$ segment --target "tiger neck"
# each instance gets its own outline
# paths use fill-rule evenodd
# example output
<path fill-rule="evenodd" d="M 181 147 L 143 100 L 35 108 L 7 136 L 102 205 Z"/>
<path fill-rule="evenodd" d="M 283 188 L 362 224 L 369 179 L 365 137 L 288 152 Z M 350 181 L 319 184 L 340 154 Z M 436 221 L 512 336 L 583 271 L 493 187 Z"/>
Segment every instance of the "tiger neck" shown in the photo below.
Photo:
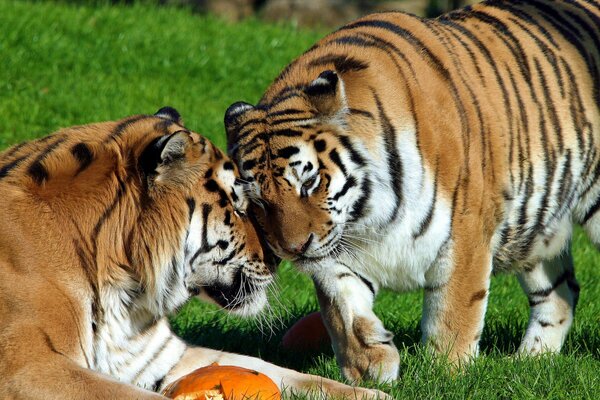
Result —
<path fill-rule="evenodd" d="M 158 318 L 144 307 L 142 297 L 136 298 L 126 291 L 110 287 L 102 291 L 103 316 L 96 328 L 93 343 L 93 362 L 92 369 L 112 376 L 121 381 L 130 383 L 149 389 L 153 389 L 156 382 L 161 380 L 180 359 L 186 347 L 184 343 L 172 333 L 166 317 Z"/>

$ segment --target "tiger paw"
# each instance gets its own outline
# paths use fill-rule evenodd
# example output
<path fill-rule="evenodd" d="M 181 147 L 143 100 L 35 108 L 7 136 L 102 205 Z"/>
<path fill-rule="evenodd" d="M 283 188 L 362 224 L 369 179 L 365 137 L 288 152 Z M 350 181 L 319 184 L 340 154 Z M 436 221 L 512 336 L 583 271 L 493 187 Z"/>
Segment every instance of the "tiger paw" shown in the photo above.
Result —
<path fill-rule="evenodd" d="M 342 341 L 336 340 L 334 348 L 339 365 L 345 378 L 353 382 L 357 382 L 366 379 L 382 382 L 391 382 L 398 378 L 400 357 L 398 351 L 393 342 L 393 334 L 385 328 L 380 320 L 366 317 L 355 317 L 352 323 L 352 330 Z"/>
<path fill-rule="evenodd" d="M 382 382 L 389 382 L 394 381 L 398 378 L 399 370 L 399 354 L 393 343 L 383 343 L 381 344 L 361 347 L 353 350 L 348 349 L 347 353 L 340 362 L 340 366 L 344 377 L 350 381 L 357 382 L 366 379 Z"/>

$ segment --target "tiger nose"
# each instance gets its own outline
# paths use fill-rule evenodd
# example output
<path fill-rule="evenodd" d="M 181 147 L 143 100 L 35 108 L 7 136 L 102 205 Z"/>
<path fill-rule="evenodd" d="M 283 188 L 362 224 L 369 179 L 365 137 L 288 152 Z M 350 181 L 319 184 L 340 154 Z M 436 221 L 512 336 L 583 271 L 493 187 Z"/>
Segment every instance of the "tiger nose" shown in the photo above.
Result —
<path fill-rule="evenodd" d="M 291 249 L 294 254 L 300 255 L 306 252 L 306 251 L 312 242 L 314 238 L 314 234 L 310 233 L 305 243 L 294 246 Z"/>

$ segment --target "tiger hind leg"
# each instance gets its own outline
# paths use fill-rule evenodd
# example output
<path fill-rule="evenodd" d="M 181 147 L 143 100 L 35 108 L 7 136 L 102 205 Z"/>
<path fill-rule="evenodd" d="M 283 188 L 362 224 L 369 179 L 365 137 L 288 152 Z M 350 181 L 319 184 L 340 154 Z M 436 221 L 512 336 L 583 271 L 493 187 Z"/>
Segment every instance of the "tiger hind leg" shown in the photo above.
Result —
<path fill-rule="evenodd" d="M 549 352 L 559 352 L 563 344 L 572 323 L 579 294 L 579 285 L 575 279 L 572 254 L 569 245 L 565 251 L 555 258 L 538 263 L 532 269 L 528 269 L 519 274 L 519 281 L 529 300 L 530 310 L 529 323 L 519 349 L 520 353 L 534 355 Z"/>

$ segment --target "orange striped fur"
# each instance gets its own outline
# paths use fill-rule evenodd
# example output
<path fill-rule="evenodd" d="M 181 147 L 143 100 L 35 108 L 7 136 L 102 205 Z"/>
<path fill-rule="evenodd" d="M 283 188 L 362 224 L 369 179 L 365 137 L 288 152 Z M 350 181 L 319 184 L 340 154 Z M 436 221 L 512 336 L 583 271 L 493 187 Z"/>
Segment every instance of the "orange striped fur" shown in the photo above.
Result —
<path fill-rule="evenodd" d="M 256 106 L 240 102 L 229 107 L 225 118 L 231 156 L 236 160 L 256 205 L 255 211 L 273 249 L 313 276 L 338 360 L 347 378 L 396 379 L 398 371 L 398 356 L 390 334 L 371 310 L 374 295 L 382 287 L 403 290 L 425 287 L 423 340 L 455 361 L 477 354 L 492 269 L 515 271 L 531 303 L 531 320 L 520 350 L 527 353 L 559 350 L 571 323 L 578 293 L 569 248 L 572 222 L 584 225 L 594 243 L 600 243 L 600 4 L 594 0 L 543 1 L 491 0 L 431 20 L 400 13 L 374 14 L 352 22 L 324 38 L 283 70 Z"/>

